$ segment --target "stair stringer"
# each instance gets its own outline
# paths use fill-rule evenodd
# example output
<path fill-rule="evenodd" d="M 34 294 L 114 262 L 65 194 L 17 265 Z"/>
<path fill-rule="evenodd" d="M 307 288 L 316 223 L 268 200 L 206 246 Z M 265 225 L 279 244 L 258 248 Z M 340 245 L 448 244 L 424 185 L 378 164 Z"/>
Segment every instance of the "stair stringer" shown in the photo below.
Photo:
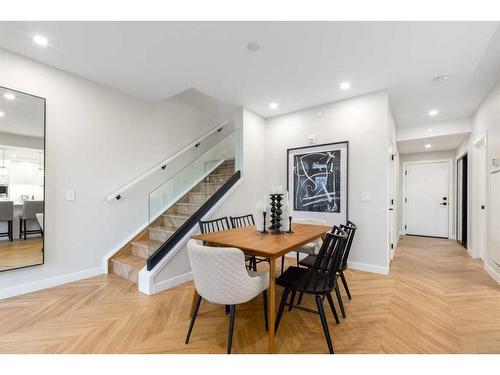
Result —
<path fill-rule="evenodd" d="M 148 271 L 146 266 L 139 271 L 138 280 L 138 290 L 143 293 L 149 295 L 155 294 L 185 282 L 191 280 L 192 276 L 191 272 L 165 280 L 155 282 L 154 278 L 163 268 L 168 266 L 169 262 L 185 247 L 187 242 L 195 232 L 199 230 L 198 225 L 195 225 L 172 249 L 151 271 Z M 204 220 L 209 218 L 233 193 L 241 184 L 244 179 L 243 175 L 227 192 L 203 217 Z"/>

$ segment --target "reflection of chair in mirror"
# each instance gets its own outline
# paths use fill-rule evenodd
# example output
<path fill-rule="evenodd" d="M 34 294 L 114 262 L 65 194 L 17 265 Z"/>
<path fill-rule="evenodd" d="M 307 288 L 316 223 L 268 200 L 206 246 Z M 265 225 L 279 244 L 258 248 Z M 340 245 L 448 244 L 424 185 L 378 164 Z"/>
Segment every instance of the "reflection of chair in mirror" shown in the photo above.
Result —
<path fill-rule="evenodd" d="M 9 240 L 13 242 L 13 213 L 14 211 L 13 206 L 13 202 L 11 201 L 0 201 L 0 222 L 7 222 L 8 226 L 8 231 L 3 233 L 0 233 L 0 237 L 3 237 L 8 236 Z"/>
<path fill-rule="evenodd" d="M 27 230 L 27 224 L 28 220 L 33 220 L 37 221 L 36 216 L 37 213 L 43 213 L 44 201 L 25 201 L 23 205 L 23 209 L 20 218 L 20 225 L 19 238 L 22 238 L 24 235 L 24 240 L 26 240 L 27 234 L 41 234 L 41 229 L 33 230 Z"/>

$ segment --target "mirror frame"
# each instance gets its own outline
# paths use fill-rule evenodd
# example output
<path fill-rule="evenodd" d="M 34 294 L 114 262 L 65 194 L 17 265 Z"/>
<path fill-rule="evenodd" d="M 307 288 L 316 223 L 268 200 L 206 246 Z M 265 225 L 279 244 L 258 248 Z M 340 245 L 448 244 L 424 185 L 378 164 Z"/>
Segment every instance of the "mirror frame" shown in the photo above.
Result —
<path fill-rule="evenodd" d="M 8 271 L 24 269 L 32 267 L 41 266 L 45 264 L 45 247 L 46 223 L 47 222 L 46 217 L 46 154 L 47 150 L 46 129 L 46 98 L 36 95 L 8 87 L 0 85 L 0 89 L 5 89 L 17 93 L 30 96 L 34 98 L 41 99 L 43 102 L 43 148 L 44 146 L 43 153 L 43 201 L 44 199 L 43 207 L 43 211 L 44 215 L 43 224 L 42 249 L 41 248 L 42 258 L 41 263 L 34 264 L 18 267 L 2 270 L 0 272 L 8 272 Z"/>

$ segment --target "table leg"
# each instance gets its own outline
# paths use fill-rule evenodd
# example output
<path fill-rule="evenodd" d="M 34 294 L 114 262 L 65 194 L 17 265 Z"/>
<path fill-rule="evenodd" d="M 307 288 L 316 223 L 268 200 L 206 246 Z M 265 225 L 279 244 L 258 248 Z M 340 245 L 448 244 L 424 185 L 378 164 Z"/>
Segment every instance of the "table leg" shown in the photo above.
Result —
<path fill-rule="evenodd" d="M 268 305 L 268 323 L 269 345 L 269 354 L 274 352 L 275 326 L 275 317 L 276 313 L 275 308 L 275 289 L 276 267 L 276 258 L 270 258 L 269 261 L 270 266 L 269 270 L 269 274 Z"/>
<path fill-rule="evenodd" d="M 197 301 L 198 294 L 195 288 L 193 294 L 193 295 L 191 308 L 189 317 L 192 317 L 196 304 L 196 299 Z"/>

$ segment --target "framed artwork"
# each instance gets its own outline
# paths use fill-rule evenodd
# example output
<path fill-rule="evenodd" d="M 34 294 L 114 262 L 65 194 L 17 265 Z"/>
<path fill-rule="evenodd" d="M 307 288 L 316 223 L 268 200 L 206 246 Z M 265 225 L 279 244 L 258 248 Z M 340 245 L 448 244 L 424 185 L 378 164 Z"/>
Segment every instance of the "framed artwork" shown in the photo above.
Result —
<path fill-rule="evenodd" d="M 348 216 L 348 141 L 342 142 L 287 149 L 287 188 L 290 200 L 289 205 L 292 217 L 296 219 L 322 219 L 332 226 L 346 223 Z"/>

